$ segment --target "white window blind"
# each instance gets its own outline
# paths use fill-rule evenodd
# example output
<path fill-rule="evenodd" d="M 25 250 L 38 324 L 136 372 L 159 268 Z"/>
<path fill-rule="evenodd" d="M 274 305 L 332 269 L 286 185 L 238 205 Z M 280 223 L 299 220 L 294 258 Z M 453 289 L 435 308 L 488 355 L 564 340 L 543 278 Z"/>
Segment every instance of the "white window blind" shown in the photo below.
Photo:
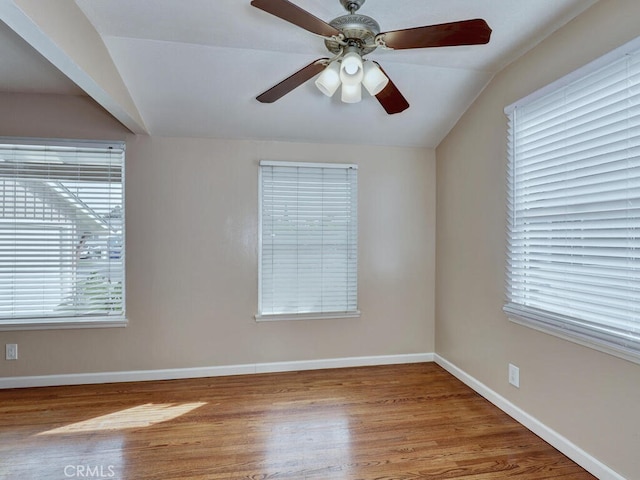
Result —
<path fill-rule="evenodd" d="M 260 293 L 258 318 L 266 319 L 270 316 L 291 316 L 302 318 L 330 315 L 348 316 L 357 314 L 357 171 L 356 165 L 330 164 L 307 164 L 262 161 L 260 168 L 261 199 L 260 212 L 260 233 L 261 237 L 259 286 Z"/>
<path fill-rule="evenodd" d="M 504 310 L 518 321 L 629 357 L 640 357 L 640 57 L 638 53 L 628 52 L 574 77 L 560 87 L 509 109 L 509 230 L 508 301 Z"/>
<path fill-rule="evenodd" d="M 124 316 L 124 231 L 123 186 L 124 144 L 77 143 L 62 141 L 37 141 L 0 139 L 0 326 L 52 325 L 79 322 L 97 322 Z"/>

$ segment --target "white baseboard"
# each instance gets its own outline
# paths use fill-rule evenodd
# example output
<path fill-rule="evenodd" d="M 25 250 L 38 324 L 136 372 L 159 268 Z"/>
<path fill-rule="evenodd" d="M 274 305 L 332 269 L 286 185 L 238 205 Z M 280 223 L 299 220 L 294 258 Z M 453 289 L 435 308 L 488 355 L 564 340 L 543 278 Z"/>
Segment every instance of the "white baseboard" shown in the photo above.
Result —
<path fill-rule="evenodd" d="M 434 362 L 434 353 L 423 353 L 421 354 L 412 354 L 339 358 L 315 360 L 265 363 L 221 366 L 169 369 L 71 374 L 36 376 L 8 377 L 0 378 L 0 389 L 37 387 L 90 384 L 195 378 L 294 371 L 363 366 L 383 365 Z"/>
<path fill-rule="evenodd" d="M 563 436 L 521 409 L 482 383 L 439 355 L 435 354 L 434 359 L 436 363 L 523 425 L 589 472 L 601 480 L 625 480 L 625 478 L 614 471 Z"/>

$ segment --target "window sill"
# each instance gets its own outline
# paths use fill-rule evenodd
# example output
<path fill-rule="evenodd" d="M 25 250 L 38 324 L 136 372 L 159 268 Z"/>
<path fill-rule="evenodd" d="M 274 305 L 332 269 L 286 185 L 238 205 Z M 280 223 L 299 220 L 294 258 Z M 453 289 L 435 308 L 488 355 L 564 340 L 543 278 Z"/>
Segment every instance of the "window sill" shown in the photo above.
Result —
<path fill-rule="evenodd" d="M 361 314 L 360 310 L 353 312 L 336 312 L 320 313 L 298 314 L 270 314 L 264 315 L 258 314 L 254 317 L 257 322 L 282 321 L 316 320 L 330 319 L 359 318 Z"/>
<path fill-rule="evenodd" d="M 75 318 L 38 318 L 19 320 L 10 320 L 0 321 L 0 331 L 16 331 L 39 330 L 70 329 L 101 328 L 120 328 L 128 326 L 128 319 L 125 317 L 96 317 L 94 318 L 83 318 L 79 319 Z"/>
<path fill-rule="evenodd" d="M 640 355 L 634 350 L 620 345 L 614 344 L 603 339 L 596 338 L 589 335 L 568 329 L 561 326 L 552 324 L 539 319 L 521 315 L 505 306 L 504 310 L 509 320 L 516 324 L 533 329 L 546 334 L 604 353 L 620 358 L 633 363 L 640 364 Z"/>

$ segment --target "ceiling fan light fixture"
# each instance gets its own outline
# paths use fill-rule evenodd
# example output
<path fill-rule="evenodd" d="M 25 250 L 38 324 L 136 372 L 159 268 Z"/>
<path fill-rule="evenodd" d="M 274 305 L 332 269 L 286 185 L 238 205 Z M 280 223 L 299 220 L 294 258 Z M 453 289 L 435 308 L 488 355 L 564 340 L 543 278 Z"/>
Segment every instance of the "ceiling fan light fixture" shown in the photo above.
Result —
<path fill-rule="evenodd" d="M 331 98 L 341 84 L 340 73 L 340 66 L 339 62 L 335 61 L 330 63 L 320 75 L 315 83 L 318 89 L 325 95 Z"/>
<path fill-rule="evenodd" d="M 342 102 L 347 103 L 357 103 L 361 101 L 362 97 L 362 92 L 361 83 L 356 83 L 352 85 L 343 82 L 342 86 L 341 97 Z"/>
<path fill-rule="evenodd" d="M 381 92 L 386 87 L 389 82 L 389 78 L 385 75 L 377 64 L 372 61 L 365 61 L 363 68 L 363 84 L 369 93 L 374 96 Z"/>
<path fill-rule="evenodd" d="M 341 62 L 340 77 L 343 84 L 352 85 L 361 84 L 363 77 L 363 63 L 362 59 L 358 53 L 352 51 L 348 53 L 343 57 Z"/>

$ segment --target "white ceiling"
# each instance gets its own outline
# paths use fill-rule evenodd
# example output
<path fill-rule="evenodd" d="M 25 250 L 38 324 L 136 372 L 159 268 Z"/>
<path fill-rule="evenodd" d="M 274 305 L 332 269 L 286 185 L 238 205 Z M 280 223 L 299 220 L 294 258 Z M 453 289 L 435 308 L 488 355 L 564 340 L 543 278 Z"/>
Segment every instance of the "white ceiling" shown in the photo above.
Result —
<path fill-rule="evenodd" d="M 329 56 L 321 38 L 251 6 L 247 0 L 74 0 L 103 41 L 141 120 L 142 131 L 159 136 L 178 136 L 436 147 L 497 72 L 598 0 L 368 0 L 359 12 L 377 19 L 383 31 L 483 17 L 494 31 L 489 45 L 394 51 L 377 50 L 368 56 L 378 61 L 412 106 L 404 112 L 389 117 L 376 100 L 364 93 L 362 103 L 348 105 L 321 95 L 311 80 L 273 104 L 260 104 L 254 97 L 317 58 Z M 0 0 L 0 15 L 17 33 L 0 22 L 0 91 L 55 93 L 74 96 L 82 93 L 77 83 L 125 125 L 117 99 L 104 97 L 100 88 L 89 88 L 73 73 L 84 65 L 79 58 L 75 69 L 45 48 L 13 20 L 15 4 L 21 0 Z M 298 6 L 327 21 L 346 13 L 338 0 L 293 0 Z M 74 54 L 66 49 L 67 60 L 75 61 Z M 72 81 L 55 68 L 47 59 L 63 70 Z M 37 14 L 28 19 L 38 24 Z M 100 87 L 101 78 L 94 78 L 95 84 Z"/>

